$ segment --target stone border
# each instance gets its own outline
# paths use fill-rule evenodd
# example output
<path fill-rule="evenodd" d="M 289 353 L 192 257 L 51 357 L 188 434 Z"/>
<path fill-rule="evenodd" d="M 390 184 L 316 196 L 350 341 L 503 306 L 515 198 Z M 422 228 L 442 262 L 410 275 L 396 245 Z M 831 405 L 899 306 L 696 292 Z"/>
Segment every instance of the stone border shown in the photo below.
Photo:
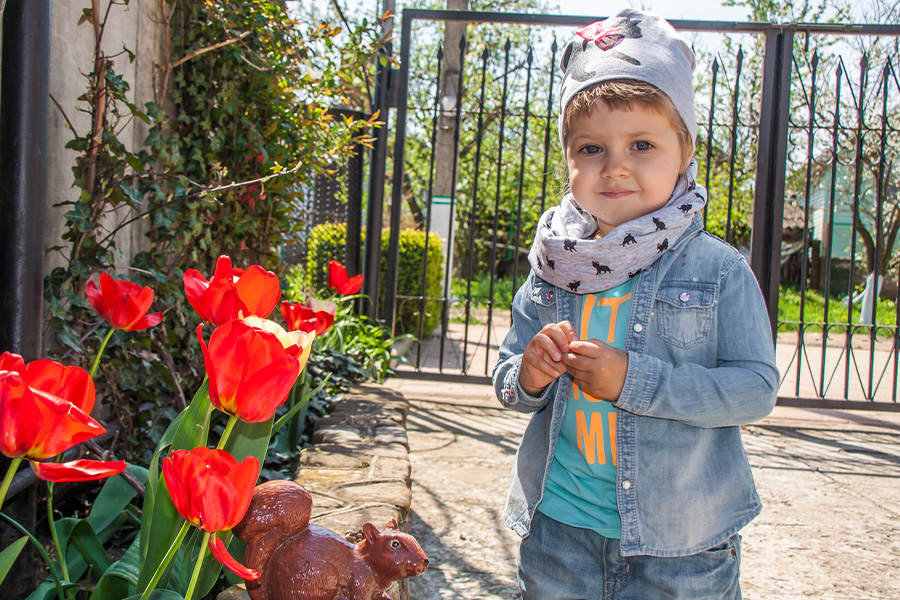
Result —
<path fill-rule="evenodd" d="M 315 422 L 312 446 L 301 451 L 299 469 L 295 480 L 309 491 L 313 498 L 312 522 L 328 528 L 349 539 L 361 539 L 362 525 L 368 521 L 380 528 L 391 518 L 396 519 L 402 531 L 408 531 L 411 496 L 409 449 L 406 426 L 409 403 L 401 394 L 376 384 L 364 384 L 354 388 L 331 406 L 328 415 Z M 400 580 L 385 592 L 395 600 L 409 600 L 409 580 Z M 250 600 L 242 584 L 220 593 L 216 600 Z"/>

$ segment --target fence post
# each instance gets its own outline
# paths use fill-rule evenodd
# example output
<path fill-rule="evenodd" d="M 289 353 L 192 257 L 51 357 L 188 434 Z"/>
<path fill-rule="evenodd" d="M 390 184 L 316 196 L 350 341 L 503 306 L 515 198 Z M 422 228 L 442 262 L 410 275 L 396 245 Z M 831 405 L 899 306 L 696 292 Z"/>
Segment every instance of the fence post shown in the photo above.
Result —
<path fill-rule="evenodd" d="M 400 69 L 394 73 L 400 80 L 396 82 L 397 96 L 397 105 L 395 143 L 393 158 L 393 179 L 388 257 L 388 266 L 384 284 L 385 298 L 382 313 L 385 325 L 393 332 L 395 317 L 395 306 L 397 289 L 400 222 L 402 207 L 402 178 L 404 169 L 406 132 L 408 79 L 411 31 L 411 19 L 404 16 L 402 20 L 401 35 L 401 62 Z"/>
<path fill-rule="evenodd" d="M 368 201 L 366 223 L 365 262 L 363 271 L 365 275 L 363 291 L 367 299 L 363 313 L 376 320 L 379 312 L 379 296 L 381 252 L 381 232 L 383 224 L 384 193 L 386 169 L 388 137 L 390 124 L 389 113 L 392 69 L 389 62 L 378 60 L 376 68 L 374 110 L 378 112 L 379 118 L 383 125 L 375 129 L 370 164 Z M 382 35 L 385 40 L 390 40 L 393 32 L 393 15 L 382 24 Z M 394 0 L 384 0 L 382 14 L 387 12 L 394 13 Z M 388 57 L 392 56 L 392 43 L 388 41 L 383 45 L 383 56 Z"/>
<path fill-rule="evenodd" d="M 768 308 L 773 337 L 776 333 L 777 323 L 786 164 L 793 40 L 793 30 L 785 27 L 773 27 L 766 34 L 757 159 L 750 265 L 757 279 Z"/>

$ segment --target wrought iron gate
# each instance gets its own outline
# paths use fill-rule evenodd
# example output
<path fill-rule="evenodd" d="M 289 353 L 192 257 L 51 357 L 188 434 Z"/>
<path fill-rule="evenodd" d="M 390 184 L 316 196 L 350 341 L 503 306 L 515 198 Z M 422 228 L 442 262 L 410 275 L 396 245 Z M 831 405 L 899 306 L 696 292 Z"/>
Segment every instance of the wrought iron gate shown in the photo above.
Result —
<path fill-rule="evenodd" d="M 782 376 L 781 405 L 896 409 L 900 338 L 896 282 L 900 277 L 895 241 L 900 225 L 900 183 L 891 168 L 900 150 L 900 85 L 894 66 L 898 58 L 879 39 L 900 37 L 900 26 L 742 23 L 671 21 L 698 45 L 697 85 L 699 178 L 711 190 L 706 226 L 746 254 L 769 307 Z M 508 330 L 511 295 L 529 272 L 526 257 L 537 216 L 558 198 L 563 181 L 552 174 L 560 159 L 554 124 L 559 84 L 557 35 L 567 41 L 575 28 L 596 20 L 587 17 L 407 10 L 402 15 L 400 67 L 390 74 L 396 109 L 390 182 L 390 238 L 385 279 L 380 283 L 368 257 L 370 290 L 384 288 L 381 314 L 395 332 L 409 333 L 419 339 L 404 349 L 408 362 L 397 365 L 398 376 L 477 382 L 489 379 L 500 341 Z M 451 23 L 465 23 L 460 37 L 437 44 Z M 855 42 L 870 48 L 855 64 L 843 58 L 853 53 Z M 382 191 L 372 188 L 369 223 Z M 449 159 L 441 160 L 441 137 L 452 146 Z M 889 299 L 874 292 L 881 287 L 893 287 Z M 416 239 L 405 237 L 409 228 L 419 231 Z"/>

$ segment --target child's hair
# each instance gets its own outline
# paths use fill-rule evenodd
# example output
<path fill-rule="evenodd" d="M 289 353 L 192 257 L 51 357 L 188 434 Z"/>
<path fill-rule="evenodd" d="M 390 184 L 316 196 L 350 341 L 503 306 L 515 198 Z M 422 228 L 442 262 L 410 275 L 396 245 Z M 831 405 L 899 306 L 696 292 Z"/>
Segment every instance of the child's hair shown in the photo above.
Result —
<path fill-rule="evenodd" d="M 681 173 L 687 170 L 694 152 L 692 136 L 671 99 L 657 87 L 644 81 L 625 79 L 615 79 L 603 81 L 576 93 L 568 103 L 562 121 L 562 138 L 565 143 L 570 132 L 570 126 L 576 119 L 590 115 L 599 103 L 612 110 L 630 110 L 637 105 L 653 110 L 662 115 L 669 118 L 678 136 L 682 151 Z"/>

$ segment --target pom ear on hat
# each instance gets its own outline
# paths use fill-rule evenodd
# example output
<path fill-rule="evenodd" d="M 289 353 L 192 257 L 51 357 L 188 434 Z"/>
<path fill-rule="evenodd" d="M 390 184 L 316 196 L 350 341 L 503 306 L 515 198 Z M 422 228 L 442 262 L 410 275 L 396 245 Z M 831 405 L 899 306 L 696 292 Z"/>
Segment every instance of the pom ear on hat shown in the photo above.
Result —
<path fill-rule="evenodd" d="M 564 74 L 560 95 L 560 135 L 563 142 L 563 119 L 568 103 L 575 94 L 600 82 L 617 79 L 629 79 L 647 82 L 658 88 L 670 98 L 692 137 L 696 140 L 697 126 L 694 104 L 693 73 L 695 62 L 693 50 L 668 22 L 654 14 L 628 8 L 605 20 L 593 23 L 579 30 L 573 40 L 566 45 L 560 60 L 560 67 Z"/>
<path fill-rule="evenodd" d="M 567 70 L 569 61 L 572 55 L 575 45 L 577 42 L 574 40 L 568 43 L 564 49 L 562 55 L 560 59 L 559 66 L 561 72 L 565 74 Z"/>

